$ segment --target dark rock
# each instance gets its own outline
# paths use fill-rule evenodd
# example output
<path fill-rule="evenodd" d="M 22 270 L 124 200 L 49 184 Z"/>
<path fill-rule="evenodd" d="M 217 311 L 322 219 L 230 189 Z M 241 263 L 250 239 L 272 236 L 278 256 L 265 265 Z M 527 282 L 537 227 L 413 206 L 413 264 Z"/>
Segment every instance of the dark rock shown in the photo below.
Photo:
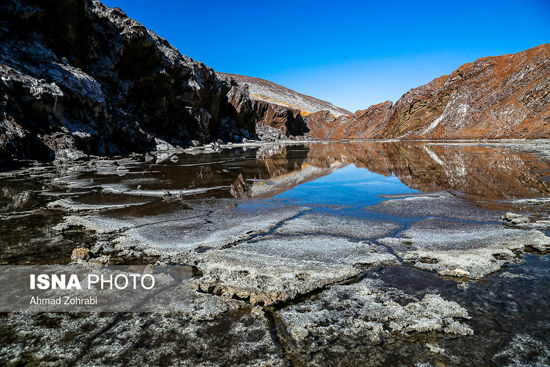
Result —
<path fill-rule="evenodd" d="M 128 17 L 119 8 L 109 8 L 95 0 L 58 2 L 53 0 L 20 2 L 11 0 L 0 4 L 0 19 L 3 33 L 11 36 L 0 39 L 0 159 L 11 159 L 68 160 L 85 158 L 89 155 L 120 155 L 157 149 L 170 150 L 191 140 L 208 141 L 215 137 L 226 138 L 236 134 L 246 136 L 253 131 L 257 118 L 247 90 L 228 77 L 218 76 L 212 69 L 181 54 L 167 41 Z"/>

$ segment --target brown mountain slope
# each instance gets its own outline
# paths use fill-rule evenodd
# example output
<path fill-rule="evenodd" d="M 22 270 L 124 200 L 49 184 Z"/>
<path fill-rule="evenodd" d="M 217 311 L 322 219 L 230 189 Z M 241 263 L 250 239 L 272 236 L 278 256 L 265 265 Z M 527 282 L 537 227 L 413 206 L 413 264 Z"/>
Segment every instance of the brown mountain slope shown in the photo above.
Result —
<path fill-rule="evenodd" d="M 550 45 L 546 44 L 515 54 L 483 58 L 469 64 L 465 64 L 449 75 L 440 77 L 423 86 L 411 90 L 404 95 L 392 106 L 389 102 L 371 107 L 364 111 L 359 111 L 350 116 L 342 116 L 331 121 L 326 117 L 316 114 L 306 117 L 313 138 L 383 138 L 472 139 L 495 138 L 550 138 Z"/>
<path fill-rule="evenodd" d="M 263 79 L 239 75 L 235 74 L 217 73 L 231 77 L 241 86 L 248 85 L 251 98 L 254 99 L 284 106 L 299 110 L 305 113 L 310 113 L 324 110 L 328 110 L 332 114 L 337 116 L 342 115 L 349 115 L 351 112 L 342 108 L 337 107 L 330 103 L 316 98 L 299 93 L 285 87 Z"/>

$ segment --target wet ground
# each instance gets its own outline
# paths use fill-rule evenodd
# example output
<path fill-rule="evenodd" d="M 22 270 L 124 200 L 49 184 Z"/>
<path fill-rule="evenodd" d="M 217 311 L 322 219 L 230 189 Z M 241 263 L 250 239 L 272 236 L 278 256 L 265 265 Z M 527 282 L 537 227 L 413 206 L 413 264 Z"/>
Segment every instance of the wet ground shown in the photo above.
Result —
<path fill-rule="evenodd" d="M 550 364 L 550 295 L 549 216 L 550 142 L 508 142 L 492 143 L 358 142 L 231 148 L 218 152 L 197 150 L 174 154 L 160 153 L 66 165 L 32 165 L 22 168 L 6 167 L 0 174 L 0 264 L 65 264 L 81 261 L 98 264 L 181 264 L 191 266 L 195 275 L 186 281 L 193 307 L 175 314 L 134 313 L 112 314 L 4 314 L 0 319 L 0 365 L 140 365 L 395 366 L 537 366 Z"/>

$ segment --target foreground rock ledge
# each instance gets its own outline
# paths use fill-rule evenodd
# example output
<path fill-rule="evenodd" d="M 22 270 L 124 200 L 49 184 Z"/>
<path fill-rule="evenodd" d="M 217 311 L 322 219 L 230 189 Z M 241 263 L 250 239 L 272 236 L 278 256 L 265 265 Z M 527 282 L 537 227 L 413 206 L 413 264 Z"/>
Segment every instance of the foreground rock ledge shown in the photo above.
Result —
<path fill-rule="evenodd" d="M 286 308 L 278 312 L 276 316 L 289 347 L 296 352 L 299 359 L 304 357 L 313 358 L 307 365 L 324 366 L 322 354 L 338 341 L 345 341 L 345 345 L 353 345 L 364 353 L 361 358 L 364 362 L 368 360 L 373 365 L 381 365 L 381 361 L 368 358 L 385 358 L 381 356 L 370 357 L 377 352 L 372 347 L 383 342 L 392 343 L 399 339 L 406 338 L 413 334 L 424 333 L 434 333 L 441 336 L 452 337 L 473 335 L 473 330 L 462 320 L 469 319 L 467 311 L 456 302 L 446 300 L 436 294 L 426 294 L 420 299 L 388 285 L 381 280 L 366 278 L 358 283 L 350 285 L 337 285 L 324 292 L 316 298 Z M 342 365 L 352 365 L 346 352 L 338 351 L 342 356 Z M 431 344 L 426 344 L 426 348 L 437 351 L 443 349 Z"/>
<path fill-rule="evenodd" d="M 383 238 L 379 242 L 392 248 L 407 263 L 421 269 L 434 271 L 441 275 L 475 279 L 479 279 L 502 268 L 505 264 L 516 263 L 520 261 L 528 248 L 544 251 L 550 249 L 550 238 L 537 230 L 524 230 L 507 228 L 500 224 L 463 222 L 434 218 L 429 218 L 414 223 L 410 228 L 400 233 L 401 237 L 397 238 Z"/>
<path fill-rule="evenodd" d="M 249 299 L 250 303 L 269 305 L 287 301 L 330 284 L 352 278 L 360 274 L 363 267 L 398 264 L 397 259 L 383 247 L 367 242 L 352 242 L 346 239 L 323 236 L 302 236 L 296 237 L 270 238 L 254 242 L 242 244 L 226 250 L 214 250 L 201 254 L 197 254 L 195 264 L 203 272 L 203 277 L 197 279 L 197 288 L 202 291 L 221 294 L 229 298 L 235 296 L 245 299 Z"/>

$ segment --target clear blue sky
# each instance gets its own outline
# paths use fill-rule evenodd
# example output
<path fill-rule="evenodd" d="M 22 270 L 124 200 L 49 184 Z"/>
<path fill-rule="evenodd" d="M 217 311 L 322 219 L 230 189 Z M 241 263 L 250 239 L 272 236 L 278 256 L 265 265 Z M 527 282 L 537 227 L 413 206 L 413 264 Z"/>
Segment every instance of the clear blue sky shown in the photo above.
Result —
<path fill-rule="evenodd" d="M 405 92 L 444 74 L 448 74 L 463 64 L 481 57 L 519 52 L 550 41 L 550 0 L 383 1 L 312 0 L 302 1 L 234 1 L 104 0 L 105 5 L 118 7 L 167 40 L 184 54 L 219 71 L 263 78 L 354 111 L 387 100 L 395 101 Z"/>

